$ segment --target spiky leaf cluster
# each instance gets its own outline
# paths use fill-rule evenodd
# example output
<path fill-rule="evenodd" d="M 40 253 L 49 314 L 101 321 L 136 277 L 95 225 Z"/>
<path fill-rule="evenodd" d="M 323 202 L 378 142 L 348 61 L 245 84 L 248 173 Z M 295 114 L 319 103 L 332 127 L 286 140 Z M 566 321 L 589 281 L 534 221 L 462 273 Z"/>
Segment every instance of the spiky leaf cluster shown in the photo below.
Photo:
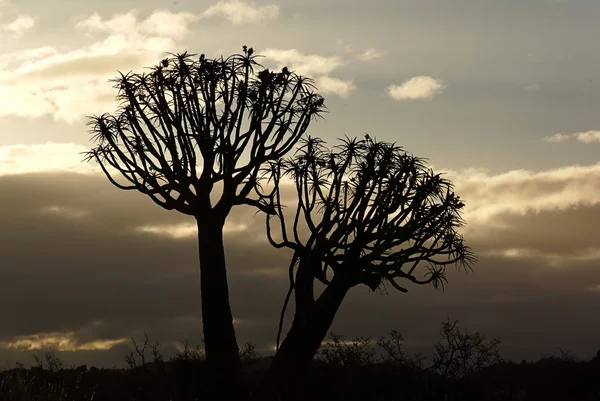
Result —
<path fill-rule="evenodd" d="M 275 247 L 288 247 L 300 253 L 309 252 L 323 262 L 315 277 L 327 285 L 327 270 L 346 276 L 353 285 L 364 283 L 374 290 L 384 281 L 401 291 L 407 290 L 397 282 L 402 279 L 418 284 L 431 284 L 437 288 L 444 285 L 446 266 L 455 264 L 469 269 L 476 258 L 457 231 L 464 223 L 459 213 L 465 205 L 454 192 L 451 182 L 434 173 L 422 160 L 406 152 L 395 144 L 373 140 L 368 135 L 362 140 L 346 138 L 330 151 L 319 138 L 304 139 L 294 157 L 271 163 L 264 175 L 274 182 L 274 192 L 262 195 L 268 197 L 277 213 L 267 216 L 268 239 Z M 297 202 L 292 225 L 281 203 L 284 180 L 292 181 L 297 194 Z M 273 217 L 279 221 L 279 236 L 275 235 Z M 427 268 L 418 274 L 417 267 L 424 264 Z M 303 236 L 302 227 L 307 234 Z"/>
<path fill-rule="evenodd" d="M 324 110 L 323 98 L 315 94 L 312 81 L 283 68 L 281 72 L 272 72 L 258 64 L 253 49 L 245 46 L 243 54 L 235 54 L 227 58 L 211 59 L 186 53 L 173 55 L 163 60 L 148 73 L 134 73 L 122 74 L 115 81 L 120 107 L 115 115 L 107 114 L 90 117 L 92 138 L 96 145 L 87 155 L 86 159 L 98 162 L 109 179 L 115 186 L 127 190 L 137 190 L 149 196 L 160 206 L 192 215 L 197 214 L 198 202 L 205 202 L 216 183 L 222 184 L 222 196 L 216 207 L 228 208 L 236 204 L 251 204 L 261 208 L 265 206 L 249 196 L 253 189 L 260 166 L 267 161 L 279 158 L 292 149 L 308 127 L 310 122 Z M 125 183 L 119 182 L 118 176 L 125 179 Z"/>

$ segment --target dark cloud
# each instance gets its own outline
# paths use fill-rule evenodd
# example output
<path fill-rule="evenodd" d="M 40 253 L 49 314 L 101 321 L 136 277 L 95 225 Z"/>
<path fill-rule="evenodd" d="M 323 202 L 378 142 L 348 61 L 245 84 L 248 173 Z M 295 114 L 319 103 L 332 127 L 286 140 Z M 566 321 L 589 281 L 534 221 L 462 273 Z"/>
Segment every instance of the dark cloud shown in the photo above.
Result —
<path fill-rule="evenodd" d="M 178 238 L 136 231 L 138 226 L 194 223 L 191 217 L 164 211 L 139 193 L 116 190 L 101 176 L 60 173 L 0 177 L 0 343 L 40 333 L 72 333 L 78 344 L 99 340 L 112 340 L 149 333 L 151 341 L 161 341 L 167 353 L 174 352 L 174 343 L 186 339 L 198 344 L 201 337 L 199 272 L 196 241 L 194 237 Z M 473 233 L 470 242 L 483 254 L 474 274 L 451 270 L 445 292 L 411 286 L 407 295 L 390 290 L 387 296 L 372 293 L 365 287 L 354 288 L 344 303 L 332 329 L 352 337 L 358 335 L 382 336 L 392 329 L 400 330 L 414 350 L 432 344 L 437 338 L 440 321 L 449 316 L 459 319 L 471 330 L 481 330 L 489 336 L 499 335 L 504 341 L 506 356 L 535 358 L 560 346 L 588 357 L 600 346 L 600 319 L 594 318 L 590 306 L 599 301 L 600 293 L 586 290 L 600 284 L 600 273 L 595 260 L 573 260 L 564 268 L 550 267 L 545 259 L 534 256 L 515 258 L 485 255 L 487 251 L 518 246 L 570 255 L 593 242 L 595 232 L 592 224 L 583 224 L 598 215 L 598 208 L 589 207 L 509 218 L 511 228 L 495 231 L 492 239 Z M 251 341 L 265 352 L 274 343 L 279 313 L 287 287 L 286 271 L 290 253 L 273 249 L 264 239 L 264 220 L 250 209 L 238 208 L 231 215 L 231 224 L 246 224 L 248 230 L 226 234 L 226 244 L 232 305 L 240 341 Z M 121 344 L 108 351 L 79 351 L 62 353 L 69 363 L 120 365 L 128 344 Z M 11 365 L 16 359 L 27 360 L 30 353 L 1 348 L 0 363 Z"/>
<path fill-rule="evenodd" d="M 478 250 L 483 251 L 520 248 L 535 251 L 542 255 L 553 255 L 565 257 L 574 257 L 592 249 L 599 248 L 600 227 L 596 224 L 589 223 L 600 220 L 600 206 L 575 205 L 563 210 L 544 210 L 523 215 L 514 213 L 502 216 L 502 227 L 494 227 L 482 228 L 486 235 L 477 235 L 471 242 Z"/>

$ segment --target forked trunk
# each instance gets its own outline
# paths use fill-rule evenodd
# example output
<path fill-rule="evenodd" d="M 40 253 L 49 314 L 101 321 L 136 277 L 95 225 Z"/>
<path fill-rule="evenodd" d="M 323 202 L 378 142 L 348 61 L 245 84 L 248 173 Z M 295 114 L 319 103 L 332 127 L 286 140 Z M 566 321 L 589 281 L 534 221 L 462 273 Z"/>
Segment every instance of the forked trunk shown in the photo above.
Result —
<path fill-rule="evenodd" d="M 316 301 L 303 322 L 296 317 L 293 322 L 291 328 L 269 367 L 262 385 L 260 399 L 265 401 L 284 400 L 304 400 L 303 390 L 310 371 L 313 359 L 326 336 L 337 312 L 344 298 L 350 287 L 343 281 L 334 277 L 323 293 Z"/>
<path fill-rule="evenodd" d="M 211 399 L 223 400 L 227 399 L 236 400 L 243 398 L 245 390 L 239 353 L 233 322 L 229 298 L 223 239 L 223 227 L 224 221 L 217 221 L 217 219 L 203 216 L 197 219 L 200 266 L 201 297 L 203 329 L 205 344 L 206 361 L 211 373 L 211 378 L 199 378 L 207 381 L 211 395 Z"/>

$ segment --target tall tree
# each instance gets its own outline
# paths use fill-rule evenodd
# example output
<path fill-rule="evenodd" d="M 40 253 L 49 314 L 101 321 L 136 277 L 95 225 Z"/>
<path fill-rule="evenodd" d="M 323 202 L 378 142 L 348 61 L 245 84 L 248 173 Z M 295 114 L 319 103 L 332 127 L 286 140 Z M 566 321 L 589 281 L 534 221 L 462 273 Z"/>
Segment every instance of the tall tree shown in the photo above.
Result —
<path fill-rule="evenodd" d="M 136 190 L 148 196 L 160 207 L 193 216 L 196 220 L 198 229 L 202 312 L 206 357 L 216 377 L 226 378 L 228 385 L 220 393 L 242 384 L 241 367 L 229 299 L 223 239 L 223 226 L 233 206 L 247 204 L 269 213 L 267 203 L 261 201 L 254 191 L 260 168 L 267 162 L 281 158 L 295 146 L 310 124 L 324 109 L 323 98 L 314 92 L 313 82 L 284 68 L 279 72 L 269 71 L 256 62 L 253 49 L 243 46 L 243 54 L 235 54 L 227 58 L 211 59 L 193 54 L 170 54 L 148 73 L 123 73 L 115 80 L 121 105 L 116 113 L 90 117 L 91 134 L 96 146 L 87 153 L 87 161 L 95 160 L 113 185 L 124 190 Z"/>
<path fill-rule="evenodd" d="M 373 290 L 388 285 L 402 292 L 408 292 L 401 281 L 421 285 L 431 284 L 436 288 L 444 287 L 446 266 L 455 265 L 470 269 L 476 258 L 456 229 L 464 224 L 459 212 L 465 204 L 452 192 L 452 184 L 428 168 L 422 160 L 405 152 L 393 144 L 373 140 L 367 135 L 365 140 L 346 139 L 329 151 L 319 138 L 304 139 L 295 157 L 270 163 L 264 175 L 272 182 L 271 190 L 260 193 L 273 207 L 276 213 L 267 215 L 267 236 L 273 246 L 290 248 L 295 252 L 289 268 L 290 287 L 283 308 L 277 342 L 278 350 L 267 374 L 264 385 L 266 398 L 284 394 L 288 400 L 303 387 L 297 384 L 309 371 L 311 362 L 326 335 L 345 296 L 352 287 L 363 283 Z M 285 311 L 292 292 L 295 296 L 295 315 L 290 330 L 279 348 L 279 340 Z M 282 205 L 286 192 L 295 190 L 297 199 L 295 208 L 286 213 Z M 315 279 L 326 286 L 320 296 L 315 298 Z"/>

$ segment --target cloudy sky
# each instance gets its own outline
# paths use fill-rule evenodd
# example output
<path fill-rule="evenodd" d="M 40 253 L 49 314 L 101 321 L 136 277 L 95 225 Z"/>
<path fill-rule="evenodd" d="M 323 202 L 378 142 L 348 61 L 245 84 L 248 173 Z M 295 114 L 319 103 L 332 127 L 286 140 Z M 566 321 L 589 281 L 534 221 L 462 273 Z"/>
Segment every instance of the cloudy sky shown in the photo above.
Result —
<path fill-rule="evenodd" d="M 195 237 L 191 219 L 161 210 L 141 194 L 119 191 L 92 167 L 81 163 L 81 153 L 89 148 L 85 115 L 115 111 L 115 91 L 107 80 L 116 77 L 117 71 L 140 71 L 158 62 L 165 52 L 187 51 L 215 56 L 238 52 L 244 44 L 254 47 L 268 67 L 286 66 L 315 79 L 330 111 L 325 120 L 314 123 L 310 132 L 332 142 L 336 137 L 369 135 L 396 142 L 415 155 L 428 158 L 436 170 L 446 172 L 467 204 L 465 237 L 481 260 L 473 274 L 451 272 L 445 293 L 410 286 L 408 294 L 377 295 L 355 287 L 343 306 L 332 329 L 349 337 L 370 335 L 376 338 L 395 328 L 403 333 L 412 349 L 428 348 L 437 339 L 439 324 L 448 314 L 470 329 L 501 337 L 503 355 L 518 360 L 556 353 L 559 346 L 587 359 L 600 347 L 600 225 L 600 41 L 600 4 L 595 0 L 458 0 L 302 1 L 108 0 L 68 1 L 0 0 L 0 366 L 12 366 L 16 360 L 31 363 L 31 353 L 52 345 L 70 364 L 122 365 L 128 338 L 148 331 L 151 340 L 162 342 L 166 351 L 185 338 L 196 344 L 201 335 L 199 280 Z M 264 241 L 263 222 L 244 208 L 235 210 L 225 229 L 233 310 L 240 341 L 251 341 L 266 353 L 274 343 L 278 313 L 285 294 L 288 253 L 274 250 Z"/>

